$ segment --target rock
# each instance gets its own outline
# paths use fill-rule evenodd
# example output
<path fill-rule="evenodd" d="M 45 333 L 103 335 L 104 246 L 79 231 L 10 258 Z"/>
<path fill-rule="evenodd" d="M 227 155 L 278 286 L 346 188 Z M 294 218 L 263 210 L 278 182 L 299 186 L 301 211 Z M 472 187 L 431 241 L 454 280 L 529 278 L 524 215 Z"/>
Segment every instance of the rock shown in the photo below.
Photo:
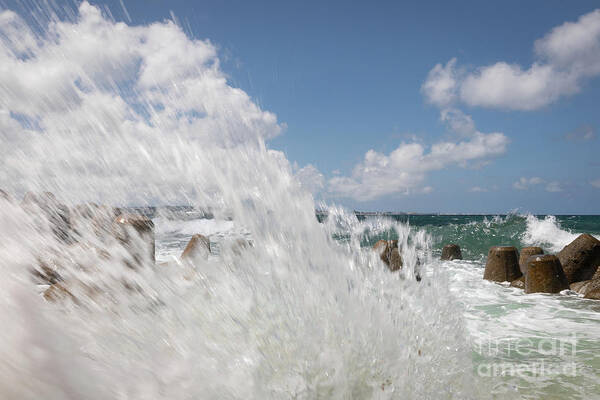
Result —
<path fill-rule="evenodd" d="M 600 265 L 600 241 L 588 234 L 582 234 L 564 248 L 557 254 L 569 283 L 590 280 Z"/>
<path fill-rule="evenodd" d="M 101 300 L 101 296 L 106 293 L 98 286 L 92 283 L 85 283 L 76 279 L 74 280 L 58 282 L 50 286 L 44 291 L 43 295 L 46 300 L 50 302 L 62 302 L 69 300 L 78 305 L 83 305 L 89 301 L 96 301 Z M 123 282 L 123 287 L 127 288 L 127 284 Z M 134 290 L 134 288 L 129 290 Z"/>
<path fill-rule="evenodd" d="M 442 251 L 441 260 L 462 260 L 462 256 L 460 247 L 458 245 L 454 244 L 449 244 L 444 246 Z"/>
<path fill-rule="evenodd" d="M 497 282 L 511 282 L 522 276 L 518 262 L 518 252 L 516 248 L 511 246 L 497 246 L 489 249 L 488 258 L 486 264 L 484 275 L 484 279 Z"/>
<path fill-rule="evenodd" d="M 570 290 L 574 291 L 580 294 L 585 294 L 586 289 L 591 280 L 586 280 L 588 281 L 583 281 L 572 283 L 569 285 Z"/>
<path fill-rule="evenodd" d="M 399 252 L 398 247 L 398 240 L 379 240 L 372 248 L 380 254 L 380 258 L 388 267 L 392 271 L 396 271 L 402 268 L 403 263 L 402 258 Z"/>
<path fill-rule="evenodd" d="M 92 232 L 99 238 L 103 240 L 114 234 L 113 223 L 115 217 L 116 217 L 114 208 L 108 206 L 95 204 L 90 202 L 74 206 L 72 211 L 73 219 L 72 217 L 73 229 L 80 235 L 85 237 L 85 232 Z"/>
<path fill-rule="evenodd" d="M 389 263 L 388 266 L 391 271 L 396 271 L 401 269 L 403 265 L 403 261 L 401 256 L 397 247 L 396 247 L 391 250 L 391 251 L 389 259 Z"/>
<path fill-rule="evenodd" d="M 98 263 L 112 258 L 109 252 L 102 248 L 90 243 L 80 242 L 76 242 L 71 244 L 64 244 L 54 247 L 48 247 L 38 250 L 35 255 L 36 261 L 31 267 L 30 271 L 36 284 L 53 284 L 64 280 L 73 275 L 73 271 L 89 272 L 97 270 Z"/>
<path fill-rule="evenodd" d="M 517 287 L 515 288 L 525 289 L 525 276 L 521 276 L 521 277 L 517 279 L 512 281 L 510 284 L 511 287 Z"/>
<path fill-rule="evenodd" d="M 560 262 L 557 256 L 551 255 L 533 255 L 527 261 L 527 271 L 525 283 L 525 293 L 556 293 L 569 288 L 569 283 L 564 273 Z"/>
<path fill-rule="evenodd" d="M 93 220 L 99 217 L 106 218 L 111 220 L 122 214 L 114 208 L 109 206 L 104 205 L 100 205 L 92 202 L 87 203 L 79 204 L 73 207 L 73 214 L 81 219 Z"/>
<path fill-rule="evenodd" d="M 519 264 L 521 272 L 525 275 L 527 271 L 527 261 L 530 256 L 541 254 L 539 255 L 544 254 L 544 252 L 542 248 L 538 247 L 526 247 L 521 249 L 520 253 Z"/>
<path fill-rule="evenodd" d="M 584 295 L 584 298 L 600 300 L 600 267 L 594 275 L 593 279 L 589 280 L 572 283 L 570 286 L 570 289 L 580 294 Z"/>
<path fill-rule="evenodd" d="M 379 257 L 388 267 L 392 271 L 397 271 L 402 268 L 402 257 L 398 248 L 398 240 L 380 240 L 373 245 L 373 250 L 379 253 Z"/>
<path fill-rule="evenodd" d="M 485 270 L 483 274 L 483 279 L 496 282 L 511 282 L 523 275 L 519 266 L 519 253 L 516 248 L 509 246 L 496 246 L 489 249 L 487 261 L 485 265 Z"/>
<path fill-rule="evenodd" d="M 75 215 L 81 218 L 89 219 L 93 219 L 97 211 L 100 207 L 98 204 L 91 202 L 87 203 L 79 204 L 73 207 L 73 211 Z"/>
<path fill-rule="evenodd" d="M 600 279 L 600 266 L 598 266 L 595 273 L 594 274 L 591 279 L 591 280 L 595 280 Z"/>
<path fill-rule="evenodd" d="M 583 291 L 584 297 L 584 298 L 589 299 L 591 299 L 600 300 L 600 279 L 594 279 L 589 282 L 585 287 Z"/>
<path fill-rule="evenodd" d="M 398 240 L 380 240 L 373 245 L 373 249 L 379 253 L 381 259 L 386 265 L 390 266 L 390 260 L 393 248 L 398 248 Z"/>
<path fill-rule="evenodd" d="M 153 266 L 155 262 L 155 247 L 154 224 L 150 218 L 137 214 L 123 214 L 114 219 L 115 233 L 117 237 L 128 250 L 133 258 L 134 264 L 141 265 L 145 260 L 152 261 Z M 135 266 L 127 259 L 126 264 L 131 267 Z"/>
<path fill-rule="evenodd" d="M 207 259 L 210 252 L 210 243 L 209 239 L 205 235 L 197 234 L 192 236 L 186 247 L 181 255 L 182 260 L 198 258 Z"/>
<path fill-rule="evenodd" d="M 373 250 L 378 250 L 383 251 L 384 248 L 387 247 L 388 241 L 386 240 L 380 239 L 382 240 L 378 240 L 373 246 Z"/>
<path fill-rule="evenodd" d="M 67 299 L 73 301 L 74 303 L 78 303 L 77 299 L 66 286 L 64 283 L 59 282 L 54 284 L 53 284 L 44 291 L 43 296 L 47 301 L 51 302 L 55 302 L 67 300 Z"/>
<path fill-rule="evenodd" d="M 45 192 L 39 195 L 32 192 L 27 192 L 24 197 L 22 203 L 23 208 L 31 210 L 38 207 L 46 217 L 55 236 L 60 240 L 64 242 L 71 242 L 71 237 L 70 233 L 72 228 L 70 211 L 68 207 L 57 200 L 53 193 L 49 192 Z"/>
<path fill-rule="evenodd" d="M 36 283 L 41 284 L 54 284 L 62 280 L 62 278 L 58 271 L 58 268 L 54 259 L 46 260 L 38 259 L 38 263 L 37 267 L 32 269 L 32 273 L 35 279 Z"/>

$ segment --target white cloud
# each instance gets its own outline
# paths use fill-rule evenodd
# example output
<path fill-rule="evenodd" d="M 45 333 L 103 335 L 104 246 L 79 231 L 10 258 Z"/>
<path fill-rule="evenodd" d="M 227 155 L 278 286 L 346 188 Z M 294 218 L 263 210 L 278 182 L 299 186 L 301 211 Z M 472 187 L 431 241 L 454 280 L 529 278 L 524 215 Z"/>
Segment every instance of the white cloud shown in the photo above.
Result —
<path fill-rule="evenodd" d="M 590 183 L 592 186 L 596 188 L 600 188 L 600 179 L 597 179 L 590 182 Z"/>
<path fill-rule="evenodd" d="M 481 67 L 470 73 L 456 74 L 456 59 L 452 59 L 444 66 L 438 64 L 430 72 L 422 88 L 429 102 L 447 108 L 456 98 L 472 106 L 517 110 L 534 110 L 549 104 L 562 97 L 577 93 L 586 79 L 600 74 L 600 9 L 581 16 L 576 22 L 567 22 L 557 27 L 534 43 L 537 60 L 528 68 L 502 61 L 488 66 Z"/>
<path fill-rule="evenodd" d="M 465 114 L 461 111 L 457 109 L 453 108 L 444 108 L 441 112 L 441 120 L 446 123 L 451 130 L 461 135 L 465 136 L 469 136 L 473 135 L 476 131 L 475 125 L 473 120 L 471 116 Z"/>
<path fill-rule="evenodd" d="M 559 192 L 563 191 L 562 184 L 558 181 L 553 181 L 547 182 L 543 179 L 539 177 L 530 177 L 532 178 L 521 177 L 518 181 L 514 182 L 513 187 L 518 190 L 528 190 L 543 184 L 545 183 L 545 187 L 544 189 L 548 192 Z"/>
<path fill-rule="evenodd" d="M 563 190 L 561 185 L 560 182 L 554 181 L 547 183 L 545 190 L 549 192 L 560 192 Z"/>
<path fill-rule="evenodd" d="M 367 152 L 363 161 L 354 168 L 350 177 L 335 177 L 329 180 L 329 191 L 334 194 L 355 199 L 359 201 L 367 201 L 383 196 L 398 193 L 406 194 L 415 193 L 429 193 L 434 189 L 423 184 L 429 172 L 445 169 L 454 165 L 465 167 L 470 163 L 484 160 L 501 155 L 505 152 L 509 141 L 507 137 L 500 133 L 485 134 L 480 132 L 475 132 L 471 138 L 457 143 L 449 142 L 439 142 L 435 144 L 427 151 L 426 147 L 419 143 L 403 143 L 388 155 L 371 150 Z"/>
<path fill-rule="evenodd" d="M 513 187 L 518 190 L 528 190 L 530 187 L 542 184 L 545 181 L 539 177 L 530 177 L 532 178 L 521 177 L 520 179 L 513 184 Z"/>
<path fill-rule="evenodd" d="M 491 66 L 481 68 L 476 72 L 467 76 L 461 83 L 460 94 L 461 100 L 472 106 L 479 106 L 491 108 L 502 108 L 516 110 L 531 110 L 536 109 L 555 101 L 561 96 L 574 93 L 578 90 L 577 81 L 573 75 L 559 72 L 549 65 L 534 64 L 528 70 L 522 70 L 520 66 L 500 62 Z"/>
<path fill-rule="evenodd" d="M 132 27 L 106 19 L 97 7 L 83 1 L 72 21 L 52 20 L 45 31 L 33 33 L 18 15 L 10 11 L 0 11 L 0 182 L 14 186 L 8 190 L 19 191 L 46 187 L 61 188 L 73 195 L 110 198 L 122 202 L 156 198 L 171 202 L 171 196 L 187 187 L 188 192 L 222 178 L 200 166 L 209 158 L 218 159 L 218 149 L 231 148 L 249 143 L 260 143 L 279 134 L 283 128 L 274 114 L 264 111 L 243 91 L 228 84 L 225 74 L 221 71 L 215 46 L 208 41 L 191 39 L 172 21 Z M 127 194 L 134 197 L 111 198 Z"/>
<path fill-rule="evenodd" d="M 313 194 L 317 194 L 324 188 L 325 180 L 324 176 L 319 171 L 316 167 L 311 164 L 309 164 L 299 169 L 298 169 L 295 175 L 296 178 L 302 186 Z"/>
<path fill-rule="evenodd" d="M 583 15 L 575 22 L 567 22 L 552 29 L 552 31 L 540 39 L 535 42 L 535 50 L 538 57 L 554 66 L 558 69 L 570 70 L 584 76 L 592 76 L 600 73 L 600 8 Z"/>
<path fill-rule="evenodd" d="M 455 67 L 456 63 L 456 58 L 452 58 L 444 67 L 442 64 L 438 64 L 429 72 L 426 80 L 422 86 L 421 90 L 425 96 L 427 101 L 439 107 L 446 107 L 454 101 L 456 94 L 457 84 L 457 80 Z"/>
<path fill-rule="evenodd" d="M 481 167 L 489 163 L 490 159 L 505 153 L 510 140 L 502 133 L 483 133 L 477 130 L 472 117 L 451 106 L 454 98 L 455 82 L 455 60 L 453 59 L 446 66 L 438 65 L 429 73 L 428 79 L 422 87 L 422 91 L 428 101 L 441 108 L 440 118 L 451 131 L 459 135 L 462 140 L 458 142 L 444 141 L 435 143 L 428 149 L 422 144 L 413 139 L 411 143 L 403 143 L 388 155 L 370 149 L 366 154 L 363 161 L 354 167 L 351 176 L 336 176 L 329 180 L 329 192 L 339 196 L 352 198 L 359 201 L 367 201 L 391 194 L 431 193 L 433 188 L 424 184 L 429 173 L 457 165 L 461 167 Z"/>

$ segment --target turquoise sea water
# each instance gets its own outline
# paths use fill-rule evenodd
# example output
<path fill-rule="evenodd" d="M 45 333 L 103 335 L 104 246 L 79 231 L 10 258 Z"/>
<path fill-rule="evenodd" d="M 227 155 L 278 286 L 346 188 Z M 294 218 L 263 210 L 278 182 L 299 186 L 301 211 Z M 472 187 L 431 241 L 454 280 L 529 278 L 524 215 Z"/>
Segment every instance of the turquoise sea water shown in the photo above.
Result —
<path fill-rule="evenodd" d="M 422 229 L 434 236 L 433 250 L 436 254 L 440 253 L 444 244 L 451 243 L 461 244 L 464 259 L 477 260 L 487 256 L 487 251 L 492 246 L 503 245 L 514 246 L 518 248 L 532 244 L 527 241 L 528 235 L 528 218 L 538 223 L 531 223 L 529 229 L 533 229 L 545 221 L 549 221 L 546 232 L 540 232 L 540 236 L 535 238 L 542 247 L 549 251 L 555 247 L 558 236 L 563 235 L 567 232 L 576 233 L 589 233 L 593 235 L 600 235 L 600 215 L 568 215 L 548 216 L 544 215 L 526 216 L 516 214 L 500 215 L 442 215 L 436 214 L 410 215 L 400 214 L 385 217 L 401 223 L 405 223 L 416 229 Z M 397 239 L 397 233 L 393 230 L 365 236 L 362 245 L 368 246 L 383 238 Z M 359 221 L 374 217 L 359 217 Z M 558 229 L 553 232 L 552 228 Z"/>
<path fill-rule="evenodd" d="M 566 291 L 558 295 L 533 294 L 528 296 L 522 290 L 499 284 L 487 282 L 482 279 L 488 250 L 491 246 L 508 245 L 520 248 L 533 245 L 541 246 L 547 253 L 556 253 L 581 233 L 589 233 L 600 238 L 600 216 L 579 215 L 541 216 L 511 214 L 507 215 L 397 215 L 385 217 L 410 226 L 411 236 L 422 230 L 431 236 L 431 262 L 424 267 L 432 277 L 439 271 L 448 274 L 451 290 L 462 305 L 473 350 L 472 356 L 474 374 L 485 379 L 501 378 L 494 384 L 499 393 L 533 399 L 600 398 L 600 301 L 582 299 L 574 292 Z M 376 230 L 376 217 L 367 217 L 362 220 L 371 222 L 362 235 L 361 245 L 366 248 L 380 239 L 396 239 L 404 234 L 396 229 Z M 464 261 L 439 262 L 442 246 L 449 243 L 460 244 Z M 337 239 L 343 242 L 349 240 L 350 234 L 339 233 Z"/>

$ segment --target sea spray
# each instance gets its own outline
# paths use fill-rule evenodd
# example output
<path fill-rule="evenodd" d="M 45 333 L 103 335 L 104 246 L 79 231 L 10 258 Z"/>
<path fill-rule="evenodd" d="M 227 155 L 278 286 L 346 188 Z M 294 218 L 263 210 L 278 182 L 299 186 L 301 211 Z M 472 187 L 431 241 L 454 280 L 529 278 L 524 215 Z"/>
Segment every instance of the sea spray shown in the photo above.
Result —
<path fill-rule="evenodd" d="M 564 247 L 575 239 L 579 235 L 562 229 L 555 216 L 550 215 L 543 218 L 538 218 L 532 215 L 527 215 L 526 217 L 527 229 L 523 235 L 523 242 L 529 245 L 538 245 L 543 246 L 552 252 L 558 252 Z"/>
<path fill-rule="evenodd" d="M 252 235 L 253 246 L 240 255 L 230 251 L 189 265 L 174 262 L 160 267 L 145 263 L 133 269 L 122 264 L 128 250 L 109 236 L 99 238 L 92 229 L 78 231 L 74 246 L 59 242 L 48 227 L 38 228 L 43 217 L 11 204 L 0 208 L 0 265 L 3 271 L 0 305 L 4 327 L 1 339 L 0 395 L 7 398 L 34 399 L 97 398 L 150 399 L 161 398 L 483 398 L 491 395 L 487 382 L 474 376 L 461 313 L 448 288 L 446 274 L 429 271 L 430 279 L 417 283 L 411 275 L 421 251 L 422 264 L 428 261 L 428 236 L 399 223 L 385 227 L 399 235 L 408 273 L 392 274 L 382 265 L 375 253 L 360 246 L 360 223 L 341 219 L 344 226 L 355 226 L 347 243 L 341 245 L 333 239 L 331 230 L 316 222 L 313 198 L 298 185 L 283 154 L 269 149 L 264 142 L 283 130 L 273 114 L 261 110 L 243 91 L 228 85 L 212 43 L 188 38 L 172 20 L 139 27 L 113 22 L 96 7 L 83 1 L 77 11 L 59 18 L 48 9 L 30 19 L 5 9 L 0 15 L 0 141 L 0 183 L 18 197 L 28 190 L 51 190 L 68 205 L 91 200 L 113 205 L 188 204 L 212 209 L 217 220 L 229 220 Z M 46 303 L 29 277 L 39 252 L 52 251 L 61 255 L 61 274 L 72 286 L 74 300 Z"/>

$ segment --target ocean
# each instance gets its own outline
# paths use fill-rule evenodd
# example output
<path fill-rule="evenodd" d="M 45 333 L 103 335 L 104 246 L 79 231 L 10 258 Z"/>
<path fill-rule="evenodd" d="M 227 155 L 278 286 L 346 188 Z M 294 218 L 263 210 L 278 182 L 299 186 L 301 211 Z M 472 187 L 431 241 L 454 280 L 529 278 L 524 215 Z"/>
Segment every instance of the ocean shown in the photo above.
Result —
<path fill-rule="evenodd" d="M 430 286 L 431 280 L 442 279 L 448 286 L 448 293 L 440 293 L 443 302 L 456 304 L 453 311 L 464 326 L 467 359 L 471 366 L 465 374 L 472 374 L 473 382 L 488 382 L 492 385 L 491 392 L 501 397 L 515 395 L 522 398 L 600 398 L 600 301 L 582 299 L 575 292 L 565 291 L 558 295 L 524 294 L 523 290 L 500 284 L 484 281 L 482 277 L 489 248 L 498 244 L 518 247 L 539 246 L 547 253 L 556 253 L 584 231 L 600 238 L 600 216 L 572 215 L 554 216 L 510 215 L 418 215 L 394 214 L 367 216 L 333 208 L 327 216 L 321 213 L 318 217 L 322 226 L 335 240 L 340 247 L 358 245 L 360 251 L 369 253 L 373 244 L 379 239 L 398 239 L 408 247 L 415 246 L 422 261 L 419 268 L 424 280 L 419 285 Z M 184 221 L 159 217 L 154 220 L 157 226 L 158 256 L 162 261 L 175 260 L 193 233 L 200 233 L 210 237 L 213 248 L 230 237 L 252 237 L 248 232 L 240 233 L 234 221 L 217 221 L 213 219 L 192 219 Z M 442 246 L 451 243 L 460 244 L 464 260 L 440 261 Z M 386 279 L 397 280 L 397 276 L 388 272 Z M 420 312 L 429 312 L 424 303 Z M 402 393 L 402 388 L 395 388 L 395 394 Z M 418 296 L 413 301 L 420 303 Z M 385 269 L 381 263 L 377 268 Z"/>
<path fill-rule="evenodd" d="M 270 147 L 270 140 L 285 131 L 285 125 L 242 90 L 232 85 L 220 65 L 219 50 L 212 42 L 191 37 L 175 18 L 136 26 L 113 20 L 108 9 L 83 2 L 72 5 L 23 3 L 16 11 L 0 9 L 0 189 L 0 399 L 36 400 L 177 399 L 527 399 L 600 398 L 600 304 L 567 291 L 556 295 L 533 294 L 482 279 L 487 250 L 492 245 L 539 245 L 552 254 L 583 232 L 600 236 L 599 216 L 467 215 L 358 215 L 335 204 L 323 205 L 297 177 L 298 168 L 283 152 Z M 403 270 L 391 273 L 371 247 L 381 238 L 397 239 L 404 264 Z M 152 216 L 155 244 L 143 222 L 144 235 L 135 234 L 142 218 L 127 231 L 111 206 L 141 205 L 133 211 Z M 210 253 L 185 262 L 179 256 L 195 233 L 209 237 Z M 441 262 L 440 250 L 445 243 L 459 243 L 465 260 Z M 187 205 L 154 209 L 154 204 Z"/>

